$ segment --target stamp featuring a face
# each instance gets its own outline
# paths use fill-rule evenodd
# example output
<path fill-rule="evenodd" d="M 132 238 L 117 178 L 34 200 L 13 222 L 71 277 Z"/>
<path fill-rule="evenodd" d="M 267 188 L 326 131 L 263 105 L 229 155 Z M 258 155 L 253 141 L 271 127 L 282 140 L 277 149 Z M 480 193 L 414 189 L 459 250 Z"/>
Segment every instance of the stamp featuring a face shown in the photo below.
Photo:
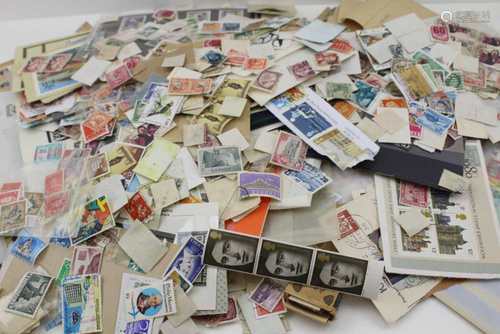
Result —
<path fill-rule="evenodd" d="M 357 295 L 361 295 L 362 293 L 364 283 L 368 264 L 367 260 L 360 259 L 344 256 L 337 253 L 318 250 L 314 264 L 310 285 L 320 288 L 328 289 L 332 289 Z"/>
<path fill-rule="evenodd" d="M 258 275 L 291 281 L 296 283 L 307 284 L 309 273 L 310 265 L 313 259 L 314 249 L 270 240 L 263 238 L 259 250 L 259 256 L 256 274 Z"/>
<path fill-rule="evenodd" d="M 326 51 L 315 53 L 315 59 L 318 65 L 321 66 L 328 66 L 332 67 L 340 64 L 339 57 L 337 53 L 335 51 L 331 50 L 326 50 Z"/>
<path fill-rule="evenodd" d="M 63 69 L 69 62 L 73 56 L 73 54 L 71 53 L 62 53 L 54 55 L 50 58 L 44 70 L 44 72 L 51 73 L 59 72 L 63 70 Z"/>
<path fill-rule="evenodd" d="M 19 284 L 14 291 L 14 293 L 7 306 L 5 311 L 26 317 L 33 318 L 37 312 L 50 286 L 52 279 L 52 277 L 38 273 L 29 272 L 24 275 Z"/>
<path fill-rule="evenodd" d="M 280 131 L 278 136 L 270 162 L 270 163 L 289 169 L 300 171 L 304 168 L 304 162 L 306 157 L 307 149 L 307 145 L 298 137 L 287 132 Z"/>
<path fill-rule="evenodd" d="M 268 197 L 273 198 L 279 200 L 281 199 L 281 179 L 280 175 L 269 173 L 247 172 L 241 172 L 238 176 L 238 182 L 240 193 L 240 198 L 252 197 L 253 196 L 264 197 Z"/>
<path fill-rule="evenodd" d="M 289 66 L 287 68 L 291 74 L 295 77 L 295 79 L 300 81 L 311 77 L 315 75 L 314 71 L 307 60 L 305 60 Z"/>
<path fill-rule="evenodd" d="M 100 271 L 103 253 L 103 249 L 101 247 L 79 246 L 74 248 L 73 253 L 71 264 L 71 275 L 97 274 L 101 272 Z"/>
<path fill-rule="evenodd" d="M 419 185 L 407 182 L 400 181 L 399 188 L 399 204 L 403 205 L 422 208 L 426 208 L 429 206 L 428 189 L 426 186 Z"/>
<path fill-rule="evenodd" d="M 211 229 L 208 234 L 204 255 L 203 262 L 208 265 L 225 268 L 234 271 L 239 271 L 247 273 L 253 273 L 255 262 L 257 258 L 257 251 L 259 242 L 259 238 L 252 236 L 220 230 Z"/>
<path fill-rule="evenodd" d="M 26 224 L 26 200 L 21 200 L 4 205 L 0 206 L 0 233 L 3 233 L 16 230 L 25 226 Z"/>
<path fill-rule="evenodd" d="M 42 72 L 45 68 L 46 67 L 48 62 L 48 58 L 46 57 L 41 56 L 38 56 L 30 58 L 22 70 L 22 72 L 27 73 L 31 73 Z"/>
<path fill-rule="evenodd" d="M 168 275 L 173 269 L 177 269 L 190 283 L 194 282 L 202 271 L 204 267 L 203 258 L 203 244 L 194 238 L 192 237 L 187 240 L 179 250 L 171 264 L 165 272 L 165 275 Z"/>
<path fill-rule="evenodd" d="M 135 321 L 146 319 L 151 319 L 174 313 L 176 312 L 176 307 L 172 280 L 168 280 L 164 282 L 160 281 L 144 286 L 135 288 L 125 294 L 125 300 L 123 301 L 127 306 L 127 315 Z"/>
<path fill-rule="evenodd" d="M 262 90 L 271 92 L 276 86 L 279 80 L 282 75 L 282 73 L 274 71 L 268 70 L 263 70 L 257 77 L 253 85 L 257 88 Z"/>
<path fill-rule="evenodd" d="M 256 287 L 249 296 L 249 299 L 256 304 L 262 307 L 269 312 L 273 311 L 275 307 L 282 299 L 284 291 L 284 286 L 269 278 L 264 278 Z"/>
<path fill-rule="evenodd" d="M 202 148 L 198 150 L 198 166 L 201 176 L 209 176 L 236 173 L 242 170 L 242 163 L 239 146 L 220 146 L 216 147 Z"/>
<path fill-rule="evenodd" d="M 24 230 L 19 233 L 18 237 L 11 247 L 10 252 L 14 255 L 32 264 L 34 263 L 39 255 L 48 245 L 45 241 L 32 235 L 28 231 Z"/>

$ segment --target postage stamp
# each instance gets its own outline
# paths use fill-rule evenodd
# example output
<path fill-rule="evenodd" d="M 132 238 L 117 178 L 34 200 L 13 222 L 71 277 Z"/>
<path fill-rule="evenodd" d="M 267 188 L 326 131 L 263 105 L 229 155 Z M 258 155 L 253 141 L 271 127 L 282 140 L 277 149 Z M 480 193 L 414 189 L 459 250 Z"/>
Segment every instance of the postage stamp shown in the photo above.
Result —
<path fill-rule="evenodd" d="M 109 174 L 110 170 L 109 162 L 108 162 L 105 151 L 96 155 L 90 156 L 86 161 L 86 166 L 87 178 L 91 180 L 101 177 L 105 175 Z"/>
<path fill-rule="evenodd" d="M 347 209 L 337 212 L 338 226 L 339 231 L 338 236 L 339 240 L 344 238 L 353 233 L 359 229 L 359 226 Z"/>
<path fill-rule="evenodd" d="M 357 105 L 363 109 L 368 109 L 371 104 L 375 99 L 379 91 L 374 87 L 365 83 L 359 80 L 354 83 L 357 87 L 357 91 L 353 92 L 351 98 Z"/>
<path fill-rule="evenodd" d="M 322 189 L 333 181 L 333 180 L 320 169 L 304 161 L 303 168 L 301 171 L 289 170 L 284 171 L 283 174 L 291 179 L 302 187 L 309 192 L 313 194 Z"/>
<path fill-rule="evenodd" d="M 57 142 L 41 145 L 37 145 L 35 151 L 34 158 L 34 162 L 37 163 L 48 161 L 53 161 L 58 160 L 61 158 L 64 145 L 62 142 Z"/>
<path fill-rule="evenodd" d="M 287 312 L 287 308 L 286 307 L 283 298 L 280 299 L 280 300 L 271 312 L 268 311 L 262 307 L 258 305 L 254 304 L 255 313 L 256 319 L 260 319 L 273 315 L 277 315 L 282 314 Z"/>
<path fill-rule="evenodd" d="M 350 98 L 352 94 L 352 88 L 351 84 L 347 83 L 343 83 L 327 82 L 326 85 L 326 97 L 329 99 L 350 99 Z"/>
<path fill-rule="evenodd" d="M 202 56 L 202 60 L 206 61 L 207 62 L 212 66 L 216 66 L 222 63 L 225 59 L 226 58 L 224 54 L 220 52 L 214 50 L 210 50 Z"/>
<path fill-rule="evenodd" d="M 314 249 L 270 240 L 263 238 L 260 245 L 258 254 L 259 254 L 256 274 L 258 275 L 290 281 L 303 284 L 307 284 L 309 273 L 310 265 L 313 259 Z"/>
<path fill-rule="evenodd" d="M 353 51 L 353 48 L 349 42 L 350 41 L 337 37 L 331 42 L 330 49 L 337 51 L 341 53 L 349 53 Z"/>
<path fill-rule="evenodd" d="M 43 193 L 33 192 L 25 192 L 24 197 L 26 199 L 27 203 L 27 215 L 36 216 L 40 215 L 43 207 L 44 201 L 44 195 Z"/>
<path fill-rule="evenodd" d="M 65 258 L 59 269 L 57 276 L 55 280 L 57 286 L 62 286 L 63 280 L 64 282 L 65 278 L 71 274 L 71 260 L 67 258 Z"/>
<path fill-rule="evenodd" d="M 315 58 L 316 61 L 319 66 L 328 66 L 332 68 L 340 64 L 339 57 L 337 53 L 335 51 L 331 50 L 327 50 L 325 51 L 319 52 L 314 54 Z"/>
<path fill-rule="evenodd" d="M 260 282 L 252 292 L 249 296 L 249 299 L 256 304 L 262 307 L 266 310 L 272 312 L 277 304 L 279 303 L 283 296 L 284 292 L 284 286 L 273 280 L 269 278 L 263 278 Z"/>
<path fill-rule="evenodd" d="M 15 202 L 0 206 L 0 233 L 4 233 L 17 230 L 25 226 L 26 224 L 26 206 L 27 208 L 26 200 L 23 200 Z"/>
<path fill-rule="evenodd" d="M 122 64 L 116 68 L 111 71 L 106 73 L 105 76 L 107 82 L 109 86 L 113 89 L 114 89 L 120 86 L 132 78 L 132 76 L 126 64 Z"/>
<path fill-rule="evenodd" d="M 1 192 L 0 195 L 0 205 L 3 205 L 11 203 L 16 201 L 19 200 L 19 199 L 21 195 L 19 190 L 13 190 L 11 191 Z"/>
<path fill-rule="evenodd" d="M 399 204 L 403 205 L 422 208 L 429 208 L 428 188 L 425 186 L 419 185 L 412 183 L 400 181 L 399 186 Z"/>
<path fill-rule="evenodd" d="M 299 137 L 284 131 L 280 131 L 278 135 L 271 159 L 270 163 L 289 169 L 300 171 L 304 168 L 304 163 L 306 156 L 308 147 Z"/>
<path fill-rule="evenodd" d="M 242 66 L 245 61 L 247 57 L 246 53 L 241 52 L 234 49 L 230 49 L 227 53 L 227 58 L 226 63 L 227 63 L 234 66 Z"/>
<path fill-rule="evenodd" d="M 270 197 L 279 200 L 281 199 L 281 179 L 280 175 L 270 173 L 248 172 L 242 172 L 238 174 L 238 182 L 240 193 L 240 198 L 244 198 L 254 196 L 261 197 Z"/>
<path fill-rule="evenodd" d="M 239 320 L 238 313 L 238 308 L 236 303 L 236 299 L 232 296 L 228 296 L 228 307 L 227 312 L 223 314 L 219 314 L 198 316 L 194 316 L 194 319 L 199 322 L 208 327 L 216 327 L 220 325 L 229 323 L 234 322 Z"/>
<path fill-rule="evenodd" d="M 23 66 L 22 72 L 27 73 L 31 73 L 42 72 L 45 68 L 46 67 L 48 62 L 48 58 L 43 56 L 36 56 L 29 59 L 24 67 Z"/>
<path fill-rule="evenodd" d="M 362 294 L 365 277 L 369 261 L 345 256 L 336 253 L 318 250 L 315 260 L 310 285 L 325 289 L 332 289 L 358 295 Z"/>
<path fill-rule="evenodd" d="M 128 316 L 135 321 L 146 319 L 151 319 L 175 313 L 176 309 L 174 290 L 173 283 L 171 280 L 154 282 L 145 286 L 135 288 L 126 293 L 124 302 L 126 306 Z"/>
<path fill-rule="evenodd" d="M 37 237 L 36 237 L 26 230 L 24 230 L 19 233 L 18 237 L 11 247 L 10 252 L 14 255 L 32 264 L 34 264 L 37 258 L 41 253 L 49 244 Z"/>
<path fill-rule="evenodd" d="M 242 171 L 242 163 L 239 146 L 218 146 L 216 147 L 212 147 L 202 148 L 198 150 L 198 166 L 201 176 L 209 176 L 236 173 Z"/>
<path fill-rule="evenodd" d="M 84 142 L 87 143 L 110 134 L 110 129 L 108 125 L 112 120 L 111 116 L 103 112 L 98 111 L 91 113 L 85 121 L 81 123 L 81 130 L 84 138 Z"/>
<path fill-rule="evenodd" d="M 37 312 L 50 286 L 52 279 L 52 277 L 38 273 L 28 272 L 23 277 L 16 288 L 12 297 L 7 306 L 5 311 L 26 317 L 33 318 Z"/>
<path fill-rule="evenodd" d="M 17 191 L 22 191 L 23 189 L 23 183 L 21 182 L 6 182 L 8 183 L 3 183 L 0 188 L 0 193 L 10 191 L 19 190 Z"/>
<path fill-rule="evenodd" d="M 100 271 L 103 253 L 103 249 L 100 247 L 80 246 L 74 247 L 71 265 L 71 275 L 97 274 L 101 272 Z"/>
<path fill-rule="evenodd" d="M 130 198 L 129 202 L 125 205 L 125 209 L 133 220 L 138 220 L 142 222 L 149 218 L 153 214 L 153 210 L 151 208 L 147 203 L 142 195 L 138 191 L 135 195 Z"/>
<path fill-rule="evenodd" d="M 60 192 L 63 190 L 64 186 L 64 170 L 60 169 L 50 174 L 45 177 L 45 194 L 48 195 Z"/>
<path fill-rule="evenodd" d="M 86 204 L 79 220 L 77 234 L 73 237 L 70 238 L 73 245 L 77 244 L 109 229 L 115 226 L 114 219 L 110 209 L 108 201 L 106 196 L 103 196 L 91 201 Z"/>
<path fill-rule="evenodd" d="M 69 62 L 73 56 L 73 53 L 60 53 L 55 55 L 54 55 L 49 59 L 47 64 L 43 71 L 43 72 L 50 73 L 54 73 L 62 71 L 63 69 Z"/>
<path fill-rule="evenodd" d="M 289 66 L 287 68 L 291 74 L 295 77 L 295 79 L 300 81 L 311 77 L 315 75 L 314 71 L 307 60 L 303 60 L 303 61 L 297 63 Z"/>
<path fill-rule="evenodd" d="M 71 191 L 65 191 L 48 195 L 49 196 L 45 196 L 44 208 L 46 218 L 50 218 L 64 213 L 68 211 L 70 207 L 71 197 Z"/>
<path fill-rule="evenodd" d="M 137 161 L 134 156 L 132 152 L 132 147 L 128 145 L 120 145 L 108 153 L 108 158 L 111 174 L 120 174 L 130 169 L 136 165 Z"/>
<path fill-rule="evenodd" d="M 167 274 L 164 278 L 164 280 L 172 279 L 174 286 L 175 287 L 179 286 L 185 293 L 189 292 L 193 286 L 193 284 L 183 276 L 183 274 L 177 269 L 175 268 Z"/>
<path fill-rule="evenodd" d="M 239 271 L 247 273 L 253 273 L 254 265 L 257 258 L 257 251 L 259 242 L 259 238 L 252 236 L 231 232 L 223 230 L 211 229 L 208 234 L 203 260 L 206 265 L 208 265 L 225 268 L 234 271 Z"/>
<path fill-rule="evenodd" d="M 100 275 L 93 274 L 91 275 L 69 276 L 65 278 L 61 289 L 62 299 L 62 312 L 63 328 L 65 333 L 93 333 L 102 331 L 103 324 L 102 297 L 101 280 Z"/>
<path fill-rule="evenodd" d="M 190 282 L 193 283 L 202 271 L 204 267 L 203 258 L 202 259 L 204 247 L 202 243 L 191 237 L 189 240 L 187 240 L 179 250 L 172 262 L 165 272 L 165 276 L 166 275 L 175 268 Z"/>
<path fill-rule="evenodd" d="M 287 119 L 303 134 L 308 138 L 311 138 L 320 133 L 332 127 L 332 124 L 323 116 L 310 104 L 306 102 L 304 102 L 294 106 L 287 111 L 282 114 Z"/>
<path fill-rule="evenodd" d="M 205 94 L 209 93 L 212 87 L 212 79 L 200 79 L 178 78 L 171 78 L 168 87 L 168 91 L 170 95 L 198 95 Z"/>
<path fill-rule="evenodd" d="M 268 70 L 264 70 L 258 75 L 253 84 L 254 87 L 265 91 L 272 92 L 273 90 L 276 86 L 279 80 L 282 75 L 282 73 L 274 71 Z"/>
<path fill-rule="evenodd" d="M 436 24 L 430 26 L 430 30 L 432 39 L 439 42 L 448 42 L 449 38 L 449 35 L 448 26 L 444 24 Z"/>
<path fill-rule="evenodd" d="M 242 67 L 246 70 L 263 70 L 266 68 L 267 64 L 267 58 L 253 58 L 247 57 L 244 62 Z"/>
<path fill-rule="evenodd" d="M 426 108 L 426 110 L 424 114 L 416 118 L 416 123 L 440 135 L 444 133 L 453 125 L 454 119 L 444 116 L 430 108 Z"/>

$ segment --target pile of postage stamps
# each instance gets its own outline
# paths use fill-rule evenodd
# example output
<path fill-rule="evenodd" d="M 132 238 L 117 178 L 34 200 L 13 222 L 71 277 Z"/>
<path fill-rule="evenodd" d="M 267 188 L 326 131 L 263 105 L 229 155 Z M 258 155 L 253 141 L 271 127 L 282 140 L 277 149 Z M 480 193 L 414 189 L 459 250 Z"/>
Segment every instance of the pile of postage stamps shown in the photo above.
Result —
<path fill-rule="evenodd" d="M 447 278 L 500 279 L 500 231 L 496 209 L 500 202 L 500 157 L 494 145 L 500 138 L 500 119 L 497 98 L 500 88 L 500 37 L 441 17 L 424 8 L 391 17 L 374 27 L 343 19 L 341 10 L 328 8 L 310 18 L 301 18 L 293 6 L 274 10 L 263 8 L 224 8 L 174 11 L 168 9 L 101 19 L 59 38 L 17 47 L 14 60 L 0 65 L 0 90 L 14 92 L 18 103 L 7 108 L 7 117 L 17 118 L 23 176 L 0 175 L 0 244 L 3 248 L 0 281 L 0 333 L 91 333 L 142 334 L 201 333 L 205 327 L 230 326 L 249 334 L 278 334 L 293 330 L 286 319 L 293 313 L 325 324 L 334 319 L 344 293 L 371 300 L 387 323 L 397 321 L 421 300 L 455 283 Z M 459 139 L 463 141 L 464 175 L 445 169 L 434 188 L 359 169 L 358 163 L 377 160 L 383 143 L 438 156 Z"/>

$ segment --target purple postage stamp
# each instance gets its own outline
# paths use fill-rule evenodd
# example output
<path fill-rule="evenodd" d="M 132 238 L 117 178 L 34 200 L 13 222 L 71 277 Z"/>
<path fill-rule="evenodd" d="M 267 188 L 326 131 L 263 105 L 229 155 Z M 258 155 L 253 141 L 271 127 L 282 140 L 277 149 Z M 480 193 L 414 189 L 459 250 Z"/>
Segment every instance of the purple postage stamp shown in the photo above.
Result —
<path fill-rule="evenodd" d="M 269 173 L 249 172 L 239 172 L 238 182 L 240 193 L 240 198 L 244 198 L 254 196 L 264 197 L 268 197 L 273 198 L 279 200 L 281 199 L 281 176 L 276 174 Z"/>
<path fill-rule="evenodd" d="M 284 287 L 275 281 L 268 278 L 264 278 L 257 286 L 249 296 L 249 298 L 251 301 L 267 310 L 267 311 L 272 312 L 274 308 L 280 301 L 283 295 L 284 291 Z"/>

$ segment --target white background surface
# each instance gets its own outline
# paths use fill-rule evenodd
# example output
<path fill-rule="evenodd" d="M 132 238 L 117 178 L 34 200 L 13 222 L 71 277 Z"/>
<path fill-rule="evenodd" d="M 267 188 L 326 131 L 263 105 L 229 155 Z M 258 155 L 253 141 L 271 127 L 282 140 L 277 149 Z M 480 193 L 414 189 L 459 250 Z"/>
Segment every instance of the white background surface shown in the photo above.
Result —
<path fill-rule="evenodd" d="M 325 326 L 303 317 L 292 313 L 289 317 L 292 334 L 307 333 L 430 333 L 478 333 L 478 330 L 452 311 L 435 299 L 431 298 L 419 304 L 407 315 L 394 325 L 387 325 L 369 300 L 344 295 L 336 318 L 333 322 Z M 136 1 L 130 0 L 104 1 L 100 0 L 75 1 L 45 0 L 39 1 L 26 0 L 10 1 L 2 0 L 2 9 L 0 15 L 0 63 L 12 59 L 15 46 L 66 35 L 76 30 L 84 21 L 95 22 L 99 14 L 32 19 L 4 20 L 8 16 L 15 16 L 35 9 L 42 3 L 45 11 L 52 4 L 58 4 L 62 6 L 71 6 L 78 2 L 78 6 L 69 10 L 91 13 L 94 5 L 102 12 L 119 12 L 119 10 L 135 8 L 158 7 L 167 1 L 155 0 Z M 12 118 L 5 119 L 5 105 L 14 101 L 13 94 L 0 94 L 0 179 L 8 177 L 19 171 L 19 167 L 18 143 L 15 139 L 16 127 Z M 491 24 L 500 32 L 500 0 L 488 3 L 441 3 L 427 6 L 437 12 L 445 10 L 490 10 Z M 206 333 L 234 334 L 242 332 L 238 323 L 211 329 L 202 329 Z M 323 6 L 299 6 L 299 12 L 301 16 L 313 17 L 319 13 Z M 54 15 L 60 15 L 66 11 L 58 7 L 54 9 Z M 32 8 L 27 6 L 36 2 L 38 4 Z M 237 3 L 228 1 L 220 3 Z M 29 16 L 34 17 L 33 12 Z"/>

